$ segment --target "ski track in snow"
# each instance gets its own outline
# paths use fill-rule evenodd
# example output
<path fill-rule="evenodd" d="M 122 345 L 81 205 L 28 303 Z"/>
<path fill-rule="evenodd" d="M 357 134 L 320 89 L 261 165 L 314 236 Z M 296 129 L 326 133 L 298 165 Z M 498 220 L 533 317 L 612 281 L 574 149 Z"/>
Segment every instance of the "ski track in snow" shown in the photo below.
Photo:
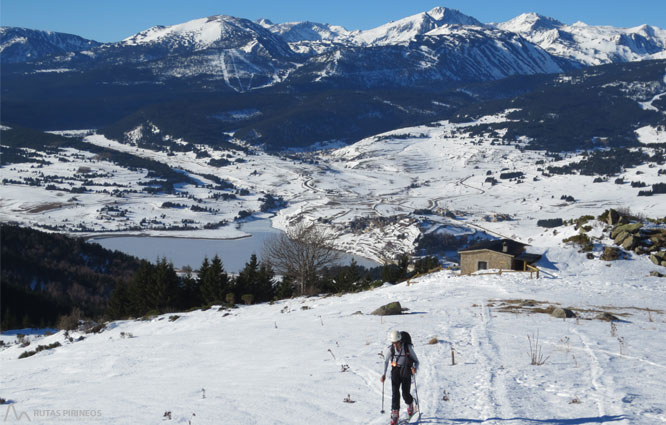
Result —
<path fill-rule="evenodd" d="M 539 423 L 559 425 L 605 423 L 652 425 L 666 422 L 666 406 L 661 398 L 666 384 L 666 357 L 660 337 L 665 328 L 663 287 L 657 278 L 650 279 L 602 266 L 589 275 L 602 275 L 592 285 L 587 277 L 563 277 L 533 280 L 521 275 L 460 277 L 448 270 L 413 280 L 412 284 L 387 285 L 376 290 L 336 297 L 309 297 L 220 311 L 213 309 L 183 313 L 172 323 L 166 314 L 149 319 L 114 322 L 101 334 L 86 334 L 83 342 L 64 342 L 63 346 L 23 359 L 16 359 L 25 348 L 13 343 L 0 348 L 2 397 L 12 399 L 17 410 L 32 413 L 35 409 L 96 408 L 104 412 L 99 424 L 161 423 L 164 411 L 171 411 L 174 423 L 211 424 L 223 423 L 238 424 L 388 424 L 391 393 L 390 379 L 384 386 L 384 415 L 380 415 L 383 361 L 379 354 L 386 346 L 386 334 L 393 329 L 410 330 L 421 364 L 411 393 L 419 398 L 423 424 L 466 424 L 517 425 Z M 589 308 L 598 303 L 653 308 L 649 321 L 645 312 L 633 309 L 628 321 L 617 323 L 617 335 L 628 339 L 622 347 L 609 332 L 609 323 L 591 320 L 555 319 L 543 314 L 501 312 L 502 300 L 532 298 Z M 525 335 L 538 330 L 547 362 L 541 366 L 529 365 Z M 380 317 L 366 314 L 380 305 L 396 300 L 409 309 L 406 315 Z M 62 331 L 50 336 L 30 335 L 33 345 L 63 341 Z M 588 264 L 569 263 L 580 274 Z M 548 254 L 554 262 L 567 251 Z M 456 365 L 451 365 L 451 347 L 455 352 Z M 16 337 L 1 335 L 6 344 Z M 354 403 L 342 402 L 348 395 Z M 134 335 L 125 339 L 120 332 Z M 617 284 L 607 278 L 617 276 Z M 401 416 L 406 407 L 401 401 Z"/>
<path fill-rule="evenodd" d="M 323 169 L 262 154 L 246 157 L 258 176 L 247 177 L 250 168 L 234 171 L 235 166 L 215 170 L 190 156 L 167 157 L 165 152 L 153 152 L 90 135 L 86 141 L 178 166 L 195 175 L 228 172 L 227 178 L 242 187 L 286 190 L 290 205 L 275 218 L 278 226 L 294 218 L 343 220 L 375 214 L 386 217 L 424 207 L 458 208 L 468 214 L 454 219 L 436 216 L 437 226 L 480 228 L 489 233 L 533 238 L 546 259 L 542 279 L 532 280 L 518 274 L 460 277 L 449 271 L 416 279 L 413 285 L 386 286 L 373 291 L 336 297 L 290 299 L 271 305 L 243 306 L 227 317 L 213 310 L 184 313 L 173 325 L 161 319 L 116 322 L 104 333 L 20 360 L 16 359 L 24 349 L 16 345 L 0 348 L 2 397 L 14 400 L 17 409 L 100 406 L 105 412 L 100 424 L 161 423 L 162 412 L 172 409 L 175 423 L 217 423 L 221 413 L 232 424 L 387 424 L 389 415 L 380 415 L 382 352 L 388 330 L 397 328 L 411 331 L 421 366 L 416 378 L 423 423 L 515 425 L 540 423 L 562 425 L 601 423 L 653 425 L 666 422 L 666 358 L 663 340 L 666 291 L 661 279 L 647 276 L 657 268 L 646 257 L 634 255 L 613 263 L 585 259 L 576 249 L 564 246 L 561 239 L 576 233 L 571 225 L 560 228 L 558 234 L 536 227 L 535 219 L 554 216 L 568 218 L 601 213 L 605 208 L 627 204 L 650 215 L 662 211 L 660 199 L 636 198 L 634 191 L 612 183 L 592 185 L 592 176 L 551 177 L 534 180 L 539 175 L 514 147 L 494 146 L 454 132 L 465 127 L 442 122 L 442 128 L 418 127 L 387 133 L 391 142 L 369 138 L 349 147 L 322 154 Z M 630 310 L 631 319 L 618 325 L 625 345 L 608 336 L 608 324 L 582 320 L 578 323 L 553 319 L 545 315 L 497 312 L 494 300 L 531 298 L 589 309 L 601 305 L 656 309 L 649 321 L 641 316 L 641 310 Z M 21 211 L 49 201 L 62 201 L 52 191 L 9 185 L 3 187 L 3 214 L 15 220 Z M 413 237 L 414 224 L 376 229 L 344 240 L 346 248 L 378 258 L 386 253 L 382 245 L 398 233 Z M 528 365 L 526 336 L 539 332 L 548 361 L 542 366 Z M 524 183 L 485 184 L 486 172 L 496 175 L 510 165 L 526 172 Z M 411 313 L 397 317 L 375 318 L 366 313 L 397 298 Z M 238 73 L 234 57 L 218 56 L 228 85 Z M 625 172 L 627 179 L 639 171 L 650 184 L 660 181 L 656 169 L 646 165 Z M 86 162 L 52 162 L 51 173 L 65 176 Z M 127 173 L 113 165 L 96 163 L 95 167 L 123 176 L 123 182 L 142 179 L 143 174 Z M 504 223 L 486 222 L 483 216 L 499 211 L 517 217 Z M 62 333 L 33 340 L 33 344 L 63 341 Z M 162 203 L 162 197 L 130 199 L 134 204 Z M 565 192 L 581 199 L 569 205 L 557 199 Z M 386 381 L 384 410 L 390 411 L 391 387 Z M 89 201 L 80 216 L 95 214 L 95 201 Z M 15 178 L 30 169 L 15 165 L 12 174 Z M 119 338 L 120 330 L 133 332 L 137 338 Z M 424 138 L 405 138 L 406 132 L 427 134 Z M 251 209 L 259 206 L 252 199 L 242 201 Z M 594 236 L 602 235 L 601 224 L 595 224 Z M 80 400 L 80 406 L 72 406 L 67 400 Z M 355 403 L 342 404 L 348 394 Z M 155 213 L 138 211 L 139 218 Z M 457 362 L 451 366 L 451 347 Z M 456 138 L 440 140 L 451 132 Z M 433 336 L 439 343 L 425 344 Z M 313 311 L 299 309 L 307 303 Z"/>
<path fill-rule="evenodd" d="M 571 331 L 580 339 L 589 360 L 589 370 L 591 385 L 594 393 L 590 396 L 595 399 L 598 406 L 599 417 L 604 417 L 608 416 L 617 417 L 624 417 L 625 415 L 621 407 L 616 402 L 623 397 L 617 392 L 615 383 L 613 378 L 605 372 L 604 364 L 607 363 L 608 356 L 595 350 L 592 343 L 588 337 L 574 327 Z M 631 423 L 623 421 L 620 423 Z"/>

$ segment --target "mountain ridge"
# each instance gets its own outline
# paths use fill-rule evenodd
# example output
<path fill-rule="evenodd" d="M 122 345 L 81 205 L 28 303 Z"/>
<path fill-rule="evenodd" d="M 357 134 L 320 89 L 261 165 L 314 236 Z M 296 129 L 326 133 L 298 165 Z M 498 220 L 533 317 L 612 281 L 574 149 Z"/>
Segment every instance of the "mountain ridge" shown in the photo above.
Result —
<path fill-rule="evenodd" d="M 253 22 L 246 19 L 223 15 L 201 18 L 170 26 L 154 26 L 115 43 L 100 43 L 79 38 L 78 42 L 89 49 L 99 48 L 103 51 L 121 46 L 126 47 L 152 44 L 177 50 L 186 47 L 188 51 L 199 51 L 209 47 L 251 49 L 247 46 L 248 37 L 256 42 L 272 46 L 277 54 L 288 57 L 292 54 L 320 54 L 337 45 L 370 47 L 384 45 L 407 44 L 416 37 L 444 27 L 471 27 L 496 28 L 518 34 L 557 58 L 577 62 L 579 66 L 596 65 L 613 62 L 666 58 L 666 30 L 654 26 L 644 25 L 631 28 L 619 28 L 608 26 L 592 26 L 579 22 L 569 25 L 552 18 L 533 13 L 525 13 L 505 22 L 485 24 L 455 9 L 436 7 L 430 10 L 413 15 L 366 30 L 348 30 L 341 26 L 311 22 L 289 22 L 276 24 L 266 19 Z M 38 55 L 25 49 L 12 51 L 9 46 L 25 43 L 24 39 L 44 38 L 44 33 L 63 38 L 65 34 L 22 29 L 24 35 L 14 35 L 19 29 L 4 26 L 0 36 L 0 46 L 4 46 L 2 58 L 3 63 L 18 63 L 36 60 L 47 55 L 64 54 L 81 51 L 81 47 L 67 45 L 52 49 Z"/>
<path fill-rule="evenodd" d="M 94 48 L 102 45 L 102 43 L 86 39 L 77 35 L 50 31 L 35 30 L 18 27 L 8 27 L 4 26 L 0 28 L 0 63 L 19 63 L 28 60 L 37 60 L 48 55 L 65 54 Z"/>

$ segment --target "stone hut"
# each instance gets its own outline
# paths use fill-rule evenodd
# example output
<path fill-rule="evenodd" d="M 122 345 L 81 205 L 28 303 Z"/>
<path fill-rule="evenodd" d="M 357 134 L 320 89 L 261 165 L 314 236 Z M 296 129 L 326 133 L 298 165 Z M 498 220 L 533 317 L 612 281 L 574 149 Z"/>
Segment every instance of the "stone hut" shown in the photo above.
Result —
<path fill-rule="evenodd" d="M 460 257 L 460 264 L 461 274 L 470 274 L 480 270 L 491 269 L 527 271 L 527 265 L 531 265 L 540 259 L 540 255 L 526 253 L 525 250 L 527 245 L 510 239 L 501 239 L 497 240 L 488 240 L 459 251 Z"/>

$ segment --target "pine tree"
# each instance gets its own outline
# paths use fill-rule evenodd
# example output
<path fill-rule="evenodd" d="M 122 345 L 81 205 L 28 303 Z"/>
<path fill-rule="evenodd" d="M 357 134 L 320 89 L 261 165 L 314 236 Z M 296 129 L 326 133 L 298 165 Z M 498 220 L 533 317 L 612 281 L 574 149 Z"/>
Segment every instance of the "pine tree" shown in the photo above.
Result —
<path fill-rule="evenodd" d="M 107 313 L 110 319 L 116 319 L 127 318 L 130 314 L 131 307 L 130 306 L 130 294 L 129 285 L 124 282 L 120 282 L 114 289 L 110 297 Z"/>
<path fill-rule="evenodd" d="M 202 300 L 200 288 L 200 283 L 199 279 L 195 278 L 189 273 L 183 278 L 183 290 L 184 294 L 181 307 L 187 309 L 194 307 L 202 306 Z"/>
<path fill-rule="evenodd" d="M 202 277 L 206 274 L 210 267 L 210 263 L 207 256 L 205 256 L 201 266 L 199 270 L 198 275 L 199 285 L 202 281 Z"/>
<path fill-rule="evenodd" d="M 207 286 L 206 281 L 208 278 L 210 267 L 210 263 L 207 256 L 205 256 L 203 261 L 201 266 L 200 266 L 197 278 L 200 293 L 199 297 L 201 298 L 203 305 L 208 303 L 205 293 L 207 290 Z"/>
<path fill-rule="evenodd" d="M 334 287 L 337 292 L 351 292 L 354 288 L 354 284 L 358 282 L 362 279 L 362 272 L 355 259 L 352 259 L 350 265 L 345 267 L 340 267 L 335 279 L 336 285 L 335 283 Z"/>
<path fill-rule="evenodd" d="M 6 308 L 4 312 L 0 329 L 5 330 L 11 329 L 13 328 L 14 320 L 9 308 Z"/>
<path fill-rule="evenodd" d="M 222 302 L 224 299 L 224 295 L 228 290 L 229 279 L 227 274 L 224 270 L 221 259 L 216 254 L 210 265 L 203 274 L 200 274 L 200 285 L 201 293 L 204 303 L 209 305 Z M 201 269 L 204 269 L 203 264 Z"/>
<path fill-rule="evenodd" d="M 294 279 L 287 275 L 284 275 L 281 280 L 278 284 L 275 291 L 275 297 L 278 299 L 283 299 L 291 297 L 296 291 L 295 279 Z"/>
<path fill-rule="evenodd" d="M 151 289 L 148 294 L 149 305 L 151 309 L 162 312 L 168 309 L 176 307 L 176 302 L 178 298 L 179 286 L 179 280 L 172 263 L 168 262 L 166 258 L 161 258 L 157 263 L 153 271 L 153 275 L 151 281 Z"/>
<path fill-rule="evenodd" d="M 267 263 L 261 262 L 257 277 L 256 292 L 255 297 L 258 302 L 263 302 L 273 300 L 276 291 L 274 277 L 275 279 L 275 274 L 271 266 Z"/>
<path fill-rule="evenodd" d="M 129 313 L 133 316 L 141 316 L 147 313 L 150 309 L 149 293 L 152 288 L 152 265 L 148 262 L 144 260 L 132 279 L 129 288 Z"/>
<path fill-rule="evenodd" d="M 25 314 L 22 321 L 22 328 L 26 329 L 31 327 L 31 323 L 32 323 L 29 316 L 26 314 Z"/>
<path fill-rule="evenodd" d="M 409 263 L 409 258 L 407 254 L 401 254 L 398 260 L 397 264 L 385 264 L 382 270 L 382 275 L 381 277 L 383 281 L 388 282 L 397 283 L 407 278 L 407 270 Z"/>
<path fill-rule="evenodd" d="M 240 271 L 234 287 L 236 293 L 241 295 L 250 294 L 254 296 L 255 300 L 259 301 L 259 297 L 257 291 L 258 267 L 258 263 L 256 254 L 252 254 L 249 262 L 246 263 L 244 268 Z"/>

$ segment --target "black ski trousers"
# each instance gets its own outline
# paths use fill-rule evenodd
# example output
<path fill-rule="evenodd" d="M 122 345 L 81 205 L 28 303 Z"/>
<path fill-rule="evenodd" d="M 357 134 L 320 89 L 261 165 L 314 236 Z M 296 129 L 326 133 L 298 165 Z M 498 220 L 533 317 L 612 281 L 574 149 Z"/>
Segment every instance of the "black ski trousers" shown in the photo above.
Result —
<path fill-rule="evenodd" d="M 400 406 L 400 390 L 402 386 L 402 396 L 406 404 L 409 405 L 413 402 L 413 398 L 410 392 L 412 376 L 410 371 L 407 377 L 401 377 L 401 367 L 392 367 L 391 373 L 392 391 L 392 410 L 399 410 Z"/>

